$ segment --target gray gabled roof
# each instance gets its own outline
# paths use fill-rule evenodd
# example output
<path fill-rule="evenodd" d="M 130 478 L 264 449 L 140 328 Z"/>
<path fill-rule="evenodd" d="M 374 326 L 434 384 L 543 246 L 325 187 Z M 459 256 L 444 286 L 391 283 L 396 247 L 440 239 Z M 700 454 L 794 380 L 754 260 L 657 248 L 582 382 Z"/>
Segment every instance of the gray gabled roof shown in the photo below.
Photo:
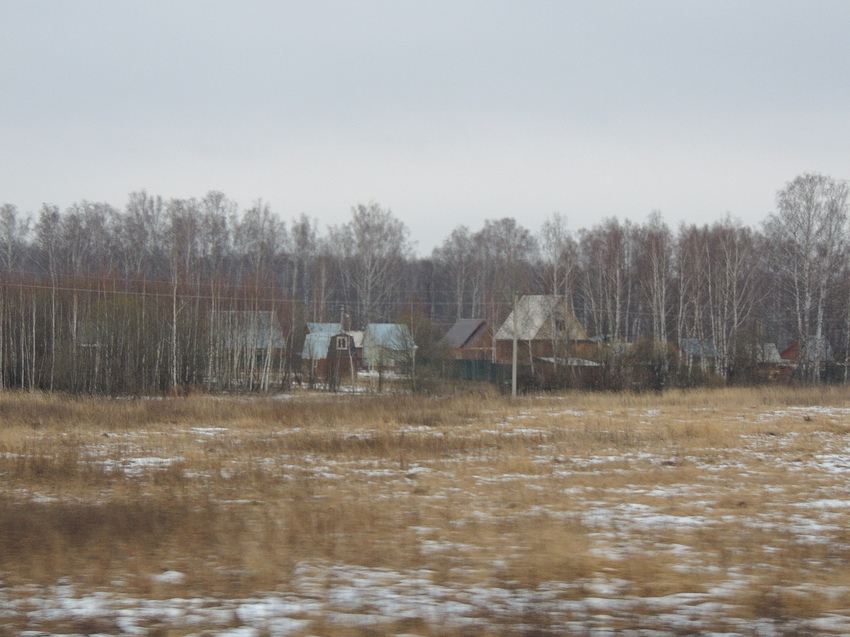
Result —
<path fill-rule="evenodd" d="M 474 337 L 483 330 L 486 329 L 487 323 L 481 319 L 458 319 L 442 339 L 448 346 L 455 349 L 469 346 Z"/>
<path fill-rule="evenodd" d="M 712 340 L 688 339 L 679 339 L 679 348 L 686 356 L 713 357 L 717 355 L 715 346 Z"/>
<path fill-rule="evenodd" d="M 775 343 L 765 343 L 758 349 L 758 362 L 767 363 L 779 364 L 783 362 L 783 360 Z"/>
<path fill-rule="evenodd" d="M 548 295 L 525 295 L 518 300 L 516 308 L 516 336 L 518 340 L 526 341 L 551 339 L 556 337 L 577 340 L 587 340 L 587 334 L 574 315 L 568 308 L 563 297 Z M 514 336 L 514 311 L 512 311 L 494 336 L 495 340 L 512 340 Z M 563 329 L 559 329 L 561 321 Z"/>
<path fill-rule="evenodd" d="M 301 358 L 305 360 L 321 360 L 326 358 L 333 334 L 329 332 L 318 332 L 306 334 L 304 345 L 302 349 Z"/>
<path fill-rule="evenodd" d="M 408 326 L 403 324 L 372 324 L 366 326 L 363 341 L 363 358 L 367 365 L 378 364 L 382 361 L 404 360 L 413 355 L 416 348 Z"/>

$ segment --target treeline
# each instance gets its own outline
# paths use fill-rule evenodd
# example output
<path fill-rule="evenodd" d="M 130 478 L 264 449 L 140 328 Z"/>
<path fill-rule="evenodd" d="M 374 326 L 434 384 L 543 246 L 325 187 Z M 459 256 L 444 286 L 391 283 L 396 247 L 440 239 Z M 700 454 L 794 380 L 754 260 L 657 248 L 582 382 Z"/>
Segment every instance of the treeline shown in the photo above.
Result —
<path fill-rule="evenodd" d="M 850 262 L 847 183 L 817 174 L 804 174 L 791 181 L 777 194 L 777 208 L 760 227 L 748 227 L 728 216 L 710 224 L 669 227 L 657 211 L 641 224 L 610 218 L 588 228 L 571 228 L 563 215 L 554 214 L 536 231 L 511 218 L 486 221 L 482 228 L 456 227 L 430 256 L 415 255 L 406 226 L 392 212 L 376 203 L 355 205 L 348 223 L 326 228 L 304 215 L 287 222 L 262 201 L 243 211 L 219 191 L 197 199 L 165 199 L 142 192 L 132 193 L 121 210 L 105 203 L 82 201 L 62 210 L 46 204 L 32 216 L 7 203 L 0 208 L 0 385 L 76 392 L 145 393 L 184 388 L 260 390 L 297 380 L 305 322 L 343 322 L 347 328 L 361 328 L 369 322 L 428 321 L 435 335 L 459 318 L 483 318 L 497 327 L 509 313 L 514 292 L 564 296 L 588 334 L 608 343 L 653 343 L 652 351 L 690 338 L 713 345 L 712 375 L 728 381 L 745 382 L 757 346 L 799 344 L 799 377 L 817 383 L 826 357 L 843 364 L 850 348 Z M 234 316 L 250 325 L 254 336 L 237 341 Z M 263 322 L 273 320 L 284 342 L 263 344 L 272 334 Z"/>

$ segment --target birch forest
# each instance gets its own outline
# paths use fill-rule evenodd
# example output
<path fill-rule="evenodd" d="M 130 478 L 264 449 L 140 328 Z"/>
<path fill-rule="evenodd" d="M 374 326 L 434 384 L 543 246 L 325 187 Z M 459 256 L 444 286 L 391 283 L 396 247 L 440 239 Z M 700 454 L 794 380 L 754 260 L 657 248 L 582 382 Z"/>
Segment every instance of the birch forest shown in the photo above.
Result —
<path fill-rule="evenodd" d="M 707 376 L 717 383 L 753 383 L 758 354 L 768 342 L 780 349 L 798 343 L 801 381 L 845 380 L 850 337 L 850 257 L 847 183 L 817 174 L 801 174 L 777 192 L 775 211 L 755 228 L 727 215 L 705 224 L 670 227 L 656 210 L 639 223 L 609 218 L 584 228 L 563 214 L 553 213 L 540 228 L 525 228 L 521 218 L 489 219 L 480 228 L 447 227 L 444 241 L 428 255 L 416 254 L 406 225 L 388 208 L 374 202 L 354 205 L 348 223 L 327 227 L 305 214 L 287 220 L 260 200 L 245 210 L 219 191 L 197 198 L 168 200 L 143 191 L 129 194 L 124 208 L 83 200 L 63 210 L 47 204 L 36 211 L 23 211 L 8 203 L 0 207 L 0 377 L 2 387 L 120 395 L 134 395 L 173 391 L 265 391 L 299 382 L 301 349 L 307 322 L 342 322 L 346 329 L 363 329 L 369 322 L 411 322 L 428 326 L 429 339 L 446 331 L 457 318 L 481 318 L 497 328 L 509 313 L 514 292 L 563 296 L 590 337 L 601 343 L 651 344 L 647 351 L 677 352 L 682 341 L 710 343 L 716 354 Z M 281 343 L 261 341 L 277 331 Z M 278 356 L 258 355 L 265 349 L 280 351 Z M 833 367 L 825 377 L 823 360 Z"/>

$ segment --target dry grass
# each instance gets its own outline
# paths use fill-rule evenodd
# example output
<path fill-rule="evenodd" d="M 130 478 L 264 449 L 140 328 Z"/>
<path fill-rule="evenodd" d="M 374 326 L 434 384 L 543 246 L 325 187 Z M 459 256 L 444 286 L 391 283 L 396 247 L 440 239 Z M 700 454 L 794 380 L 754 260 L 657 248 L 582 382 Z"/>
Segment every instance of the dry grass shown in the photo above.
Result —
<path fill-rule="evenodd" d="M 448 397 L 303 395 L 285 399 L 197 396 L 156 400 L 114 400 L 17 393 L 0 393 L 0 580 L 12 596 L 65 581 L 79 592 L 105 590 L 143 598 L 242 598 L 265 593 L 293 594 L 306 567 L 324 573 L 317 599 L 334 587 L 333 569 L 343 565 L 427 578 L 431 585 L 458 592 L 477 587 L 540 594 L 542 601 L 480 619 L 475 634 L 516 634 L 518 625 L 550 634 L 570 613 L 550 611 L 548 604 L 601 597 L 632 601 L 632 608 L 613 618 L 617 629 L 665 627 L 665 615 L 651 600 L 683 594 L 701 594 L 727 605 L 712 627 L 722 630 L 749 619 L 806 620 L 850 606 L 850 508 L 839 504 L 846 490 L 846 471 L 840 465 L 850 443 L 850 392 L 842 388 L 784 389 L 771 388 L 676 392 L 661 395 L 577 394 L 523 398 L 515 403 L 486 392 Z M 463 634 L 461 628 L 431 618 L 402 619 L 369 628 L 376 634 Z M 365 633 L 314 615 L 310 634 L 343 635 Z M 22 612 L 8 620 L 18 630 L 53 630 Z M 160 582 L 158 573 L 180 571 L 180 582 Z M 106 624 L 93 632 L 113 632 Z"/>

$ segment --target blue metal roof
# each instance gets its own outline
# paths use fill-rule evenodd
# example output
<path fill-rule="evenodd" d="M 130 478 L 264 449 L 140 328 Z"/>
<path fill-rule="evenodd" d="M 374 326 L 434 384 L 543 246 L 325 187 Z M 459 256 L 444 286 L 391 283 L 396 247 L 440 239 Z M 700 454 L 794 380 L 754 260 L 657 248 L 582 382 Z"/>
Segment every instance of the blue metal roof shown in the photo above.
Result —
<path fill-rule="evenodd" d="M 388 349 L 400 351 L 410 349 L 414 347 L 414 342 L 407 325 L 401 324 L 392 324 L 388 323 L 380 324 L 373 323 L 368 325 L 365 331 L 364 338 L 364 347 L 373 346 L 379 346 Z"/>

